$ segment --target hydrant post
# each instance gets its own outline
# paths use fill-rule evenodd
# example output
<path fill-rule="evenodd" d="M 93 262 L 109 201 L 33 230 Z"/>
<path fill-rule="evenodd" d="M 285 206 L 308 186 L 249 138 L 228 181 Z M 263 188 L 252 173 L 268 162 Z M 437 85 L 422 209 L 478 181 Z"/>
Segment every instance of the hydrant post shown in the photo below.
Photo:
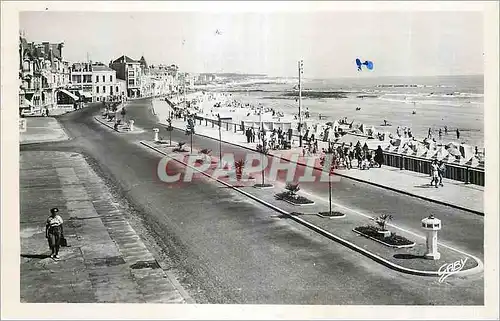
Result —
<path fill-rule="evenodd" d="M 426 251 L 425 255 L 424 255 L 426 259 L 436 260 L 440 260 L 440 253 L 438 252 L 437 235 L 438 232 L 441 228 L 441 220 L 438 219 L 431 215 L 423 219 L 422 220 L 422 227 L 426 232 Z"/>
<path fill-rule="evenodd" d="M 159 129 L 157 128 L 153 128 L 154 134 L 154 140 L 155 142 L 159 141 Z"/>

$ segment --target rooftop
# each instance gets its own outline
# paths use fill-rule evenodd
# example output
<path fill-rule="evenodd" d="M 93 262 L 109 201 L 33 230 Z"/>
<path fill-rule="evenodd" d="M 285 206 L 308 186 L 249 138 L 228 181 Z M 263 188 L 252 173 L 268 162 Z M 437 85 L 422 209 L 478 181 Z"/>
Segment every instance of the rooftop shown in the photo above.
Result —
<path fill-rule="evenodd" d="M 139 63 L 139 61 L 134 60 L 129 57 L 125 55 L 124 55 L 111 62 L 114 63 Z"/>
<path fill-rule="evenodd" d="M 93 65 L 92 68 L 93 71 L 114 71 L 114 70 L 105 65 Z"/>

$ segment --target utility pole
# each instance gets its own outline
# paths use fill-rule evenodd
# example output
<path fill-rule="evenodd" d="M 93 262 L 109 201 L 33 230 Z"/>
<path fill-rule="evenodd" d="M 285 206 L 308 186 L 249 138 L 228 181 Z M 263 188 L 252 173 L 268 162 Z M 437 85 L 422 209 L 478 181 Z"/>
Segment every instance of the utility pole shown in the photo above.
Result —
<path fill-rule="evenodd" d="M 298 62 L 299 84 L 299 118 L 298 116 L 299 122 L 298 128 L 299 132 L 299 147 L 302 147 L 302 118 L 301 114 L 302 100 L 302 87 L 301 80 L 303 72 L 303 60 L 299 60 Z"/>
<path fill-rule="evenodd" d="M 331 176 L 332 174 L 330 169 L 329 176 L 329 212 L 331 215 L 332 211 L 332 191 L 331 180 Z"/>
<path fill-rule="evenodd" d="M 222 166 L 222 155 L 221 138 L 221 119 L 220 114 L 217 115 L 218 119 L 218 121 L 219 129 L 218 127 L 219 133 L 219 165 Z"/>

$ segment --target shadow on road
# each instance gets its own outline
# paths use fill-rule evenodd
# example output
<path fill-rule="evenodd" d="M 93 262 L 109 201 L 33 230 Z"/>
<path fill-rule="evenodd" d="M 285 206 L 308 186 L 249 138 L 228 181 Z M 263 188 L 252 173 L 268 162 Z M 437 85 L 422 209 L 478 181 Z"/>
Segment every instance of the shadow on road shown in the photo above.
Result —
<path fill-rule="evenodd" d="M 393 257 L 397 259 L 422 259 L 425 257 L 422 255 L 416 255 L 404 253 L 399 253 L 401 254 L 395 254 Z"/>
<path fill-rule="evenodd" d="M 21 257 L 25 258 L 42 259 L 48 258 L 51 256 L 47 254 L 21 254 Z"/>
<path fill-rule="evenodd" d="M 432 185 L 428 184 L 423 184 L 421 185 L 414 185 L 414 187 L 419 188 L 436 188 Z"/>

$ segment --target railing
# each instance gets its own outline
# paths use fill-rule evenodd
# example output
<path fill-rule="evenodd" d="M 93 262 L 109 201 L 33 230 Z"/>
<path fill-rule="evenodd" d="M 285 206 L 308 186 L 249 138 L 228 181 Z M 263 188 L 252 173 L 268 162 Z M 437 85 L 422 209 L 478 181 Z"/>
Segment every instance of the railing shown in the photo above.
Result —
<path fill-rule="evenodd" d="M 384 163 L 385 165 L 415 172 L 430 174 L 431 172 L 431 159 L 426 159 L 413 156 L 399 154 L 387 152 L 384 152 Z M 485 184 L 485 174 L 484 169 L 449 163 L 445 163 L 446 170 L 444 177 L 450 179 L 463 182 L 467 184 L 472 184 L 482 186 Z"/>
<path fill-rule="evenodd" d="M 431 172 L 430 168 L 432 159 L 428 159 L 414 156 L 392 153 L 388 152 L 384 152 L 384 165 L 414 172 L 429 174 L 429 178 Z M 484 169 L 462 165 L 449 163 L 445 163 L 446 169 L 444 177 L 450 179 L 463 182 L 466 184 L 472 184 L 482 186 L 485 184 L 485 174 Z M 221 121 L 221 129 L 228 131 L 234 131 L 234 133 L 245 130 L 244 122 L 236 123 L 225 121 Z M 210 119 L 200 116 L 195 116 L 195 121 L 200 125 L 210 126 L 213 128 L 217 128 L 218 124 L 218 119 Z M 299 140 L 299 135 L 295 134 L 291 135 Z M 174 105 L 167 99 L 167 101 L 172 107 Z M 252 126 L 255 129 L 259 129 Z"/>

